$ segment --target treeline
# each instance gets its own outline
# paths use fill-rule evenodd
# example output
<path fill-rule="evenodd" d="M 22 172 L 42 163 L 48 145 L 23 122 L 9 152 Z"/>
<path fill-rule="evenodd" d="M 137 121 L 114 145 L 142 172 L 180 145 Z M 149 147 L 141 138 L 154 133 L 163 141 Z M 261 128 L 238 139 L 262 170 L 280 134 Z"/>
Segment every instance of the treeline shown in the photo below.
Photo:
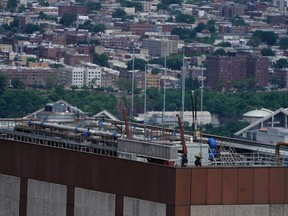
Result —
<path fill-rule="evenodd" d="M 115 95 L 115 92 L 108 92 L 107 90 L 97 91 L 92 91 L 88 88 L 80 89 L 64 90 L 63 86 L 57 86 L 50 90 L 18 89 L 7 88 L 0 92 L 0 114 L 1 118 L 10 117 L 18 117 L 35 111 L 41 108 L 47 103 L 53 102 L 62 99 L 90 114 L 94 114 L 104 109 L 118 116 L 119 113 L 117 105 L 121 102 L 126 106 L 128 112 L 130 112 L 131 100 L 131 94 L 127 94 L 120 96 Z M 240 119 L 242 114 L 249 111 L 257 109 L 266 108 L 272 110 L 276 110 L 282 107 L 284 108 L 288 107 L 288 93 L 284 91 L 263 92 L 221 93 L 204 89 L 203 94 L 203 110 L 219 116 L 222 122 L 230 120 L 236 120 Z M 182 110 L 182 93 L 181 89 L 166 89 L 165 102 L 166 111 Z M 162 90 L 153 89 L 147 89 L 147 110 L 161 111 L 163 108 L 164 95 Z M 134 95 L 134 113 L 142 113 L 144 110 L 144 94 L 142 90 L 142 93 Z M 185 110 L 192 110 L 191 93 L 190 88 L 185 95 Z M 201 94 L 200 89 L 196 89 L 195 93 L 197 101 L 197 110 L 200 110 L 201 98 Z"/>

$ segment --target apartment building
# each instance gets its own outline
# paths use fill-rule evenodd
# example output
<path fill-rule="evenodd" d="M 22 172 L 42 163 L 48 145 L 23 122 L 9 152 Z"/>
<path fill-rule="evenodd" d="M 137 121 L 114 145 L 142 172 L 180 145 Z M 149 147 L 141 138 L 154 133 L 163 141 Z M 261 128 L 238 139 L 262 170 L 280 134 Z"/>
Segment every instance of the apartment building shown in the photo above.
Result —
<path fill-rule="evenodd" d="M 255 84 L 258 86 L 267 86 L 268 82 L 268 69 L 269 63 L 267 58 L 258 56 L 208 56 L 206 63 L 206 78 L 205 85 L 214 89 L 219 88 L 223 88 L 228 90 L 233 88 L 233 84 L 239 81 L 243 81 L 251 78 L 255 80 Z"/>
<path fill-rule="evenodd" d="M 148 49 L 150 55 L 154 57 L 161 57 L 168 56 L 173 53 L 178 53 L 178 41 L 173 40 L 161 39 L 152 38 L 148 38 L 143 40 L 142 45 L 143 48 Z"/>
<path fill-rule="evenodd" d="M 87 7 L 78 5 L 63 5 L 59 6 L 58 14 L 59 16 L 63 16 L 66 13 L 70 13 L 80 15 L 86 15 L 87 13 Z"/>

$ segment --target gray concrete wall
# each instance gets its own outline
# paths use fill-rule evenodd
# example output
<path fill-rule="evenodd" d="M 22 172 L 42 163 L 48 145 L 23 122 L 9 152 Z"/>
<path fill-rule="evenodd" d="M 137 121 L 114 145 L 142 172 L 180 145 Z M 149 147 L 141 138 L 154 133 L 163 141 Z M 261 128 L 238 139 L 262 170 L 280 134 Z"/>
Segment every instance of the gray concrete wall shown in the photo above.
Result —
<path fill-rule="evenodd" d="M 123 215 L 126 216 L 166 216 L 166 204 L 159 203 L 150 201 L 132 198 L 128 197 L 124 197 L 124 206 Z"/>
<path fill-rule="evenodd" d="M 207 205 L 195 206 L 191 206 L 191 211 L 190 215 L 193 216 L 247 216 L 288 216 L 288 205 L 280 204 L 276 204 L 274 205 Z"/>
<path fill-rule="evenodd" d="M 67 186 L 63 185 L 46 182 L 29 179 L 28 180 L 27 203 L 27 216 L 53 216 L 66 216 L 66 210 L 67 190 Z"/>
<path fill-rule="evenodd" d="M 20 179 L 21 178 L 12 176 L 0 174 L 0 215 L 3 216 L 18 216 L 19 214 L 20 193 Z"/>
<path fill-rule="evenodd" d="M 75 201 L 74 212 L 74 216 L 93 216 L 97 215 L 106 216 L 115 216 L 115 209 L 116 197 L 114 194 L 106 193 L 80 188 L 75 188 Z"/>

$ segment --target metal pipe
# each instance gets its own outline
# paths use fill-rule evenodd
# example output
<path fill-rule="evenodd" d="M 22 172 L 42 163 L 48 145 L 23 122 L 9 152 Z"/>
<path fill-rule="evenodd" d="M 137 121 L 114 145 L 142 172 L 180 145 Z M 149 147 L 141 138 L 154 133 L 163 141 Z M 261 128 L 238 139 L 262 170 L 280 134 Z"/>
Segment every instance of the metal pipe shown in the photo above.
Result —
<path fill-rule="evenodd" d="M 36 121 L 32 122 L 29 122 L 29 125 L 33 126 L 38 126 L 46 128 L 51 128 L 63 130 L 72 131 L 76 132 L 81 133 L 87 132 L 88 129 L 87 128 L 83 128 L 71 126 L 65 125 L 61 125 L 53 123 L 48 123 Z M 111 136 L 115 137 L 116 136 L 117 138 L 121 137 L 120 133 L 115 135 L 114 133 L 97 130 L 89 130 L 89 134 L 94 135 L 107 136 Z"/>

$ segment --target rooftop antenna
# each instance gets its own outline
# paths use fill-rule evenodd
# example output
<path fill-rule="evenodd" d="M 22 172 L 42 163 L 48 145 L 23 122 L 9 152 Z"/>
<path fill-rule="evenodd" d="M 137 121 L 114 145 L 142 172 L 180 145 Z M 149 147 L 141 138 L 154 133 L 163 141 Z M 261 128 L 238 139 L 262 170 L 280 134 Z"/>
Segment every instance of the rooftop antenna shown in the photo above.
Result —
<path fill-rule="evenodd" d="M 132 64 L 132 86 L 131 95 L 132 93 L 131 98 L 132 96 L 131 103 L 131 107 L 130 116 L 132 120 L 134 113 L 134 56 L 135 58 L 134 53 L 134 49 L 133 47 L 133 51 Z"/>
<path fill-rule="evenodd" d="M 185 60 L 185 50 L 183 46 L 183 58 L 182 73 L 182 108 L 181 117 L 183 122 L 184 116 L 184 111 L 185 107 L 184 109 L 185 103 L 185 83 L 186 75 Z"/>

